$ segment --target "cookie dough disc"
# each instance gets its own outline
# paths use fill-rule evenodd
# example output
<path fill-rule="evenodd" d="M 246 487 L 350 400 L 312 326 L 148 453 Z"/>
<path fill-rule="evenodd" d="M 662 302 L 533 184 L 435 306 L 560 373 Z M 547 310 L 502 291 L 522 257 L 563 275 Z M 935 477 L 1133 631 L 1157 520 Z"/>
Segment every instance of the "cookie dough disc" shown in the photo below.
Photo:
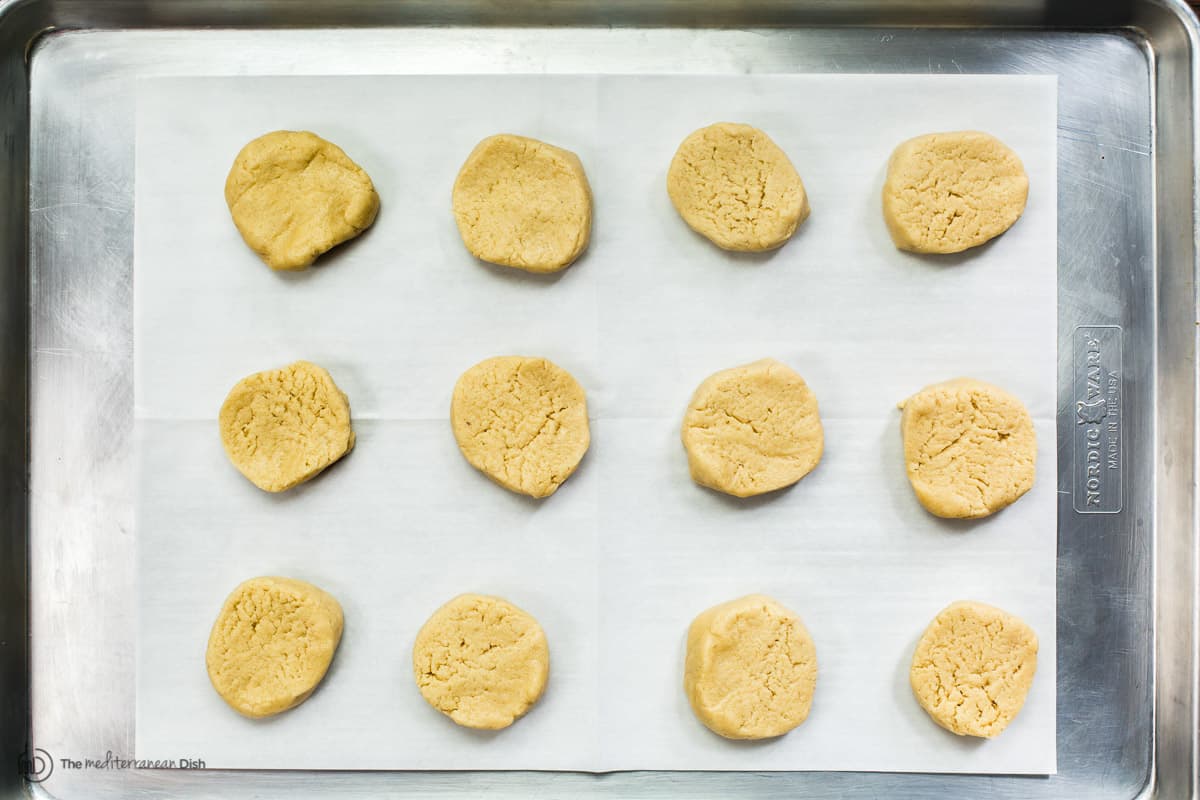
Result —
<path fill-rule="evenodd" d="M 798 616 L 767 596 L 751 595 L 713 607 L 699 615 L 689 627 L 685 665 L 684 690 L 696 715 L 703 724 L 721 736 L 736 739 L 759 739 L 783 735 L 805 721 L 810 711 L 817 677 L 817 663 L 814 643 Z"/>
<path fill-rule="evenodd" d="M 1020 619 L 996 608 L 976 602 L 959 601 L 939 613 L 923 634 L 914 653 L 910 675 L 911 685 L 918 702 L 938 724 L 956 734 L 988 738 L 998 736 L 1021 710 L 1034 677 L 1037 665 L 1038 640 L 1033 630 Z"/>
<path fill-rule="evenodd" d="M 258 577 L 243 582 L 227 598 L 212 628 L 206 654 L 207 671 L 214 689 L 236 711 L 250 717 L 265 717 L 290 709 L 308 698 L 325 675 L 340 641 L 343 628 L 343 614 L 339 603 L 328 593 L 303 581 L 280 577 Z"/>
<path fill-rule="evenodd" d="M 363 232 L 375 220 L 380 200 L 367 173 L 334 144 L 310 132 L 276 131 L 252 140 L 238 154 L 226 180 L 225 197 L 234 222 L 247 244 L 272 268 L 280 270 L 304 269 L 323 253 Z"/>
<path fill-rule="evenodd" d="M 762 251 L 774 249 L 785 243 L 811 212 L 801 178 L 784 152 L 762 131 L 745 124 L 718 123 L 693 132 L 680 145 L 669 167 L 667 178 L 668 194 L 679 214 L 691 228 L 724 249 L 736 251 Z"/>
<path fill-rule="evenodd" d="M 414 676 L 421 694 L 431 706 L 465 727 L 494 730 L 507 727 L 529 710 L 543 693 L 549 672 L 549 652 L 544 631 L 532 616 L 503 599 L 483 595 L 463 594 L 453 599 L 434 613 L 418 633 L 413 650 Z"/>
<path fill-rule="evenodd" d="M 508 134 L 487 137 L 475 147 L 460 170 L 453 187 L 452 206 L 461 237 L 468 250 L 480 260 L 537 273 L 556 272 L 571 264 L 586 248 L 590 235 L 592 207 L 590 188 L 580 159 L 573 153 L 534 139 Z"/>
<path fill-rule="evenodd" d="M 459 447 L 470 464 L 507 489 L 537 498 L 552 494 L 574 472 L 591 443 L 584 388 L 567 372 L 545 358 L 505 356 L 487 359 L 464 372 L 454 388 L 451 405 L 451 424 Z"/>
<path fill-rule="evenodd" d="M 974 131 L 929 134 L 911 139 L 898 146 L 891 156 L 883 190 L 883 210 L 886 223 L 897 248 L 918 253 L 955 253 L 983 244 L 1008 230 L 1022 214 L 1026 203 L 1029 182 L 1019 157 L 1003 143 L 991 135 Z"/>
<path fill-rule="evenodd" d="M 823 453 L 823 432 L 816 399 L 801 376 L 775 359 L 765 359 L 723 371 L 710 376 L 696 389 L 683 420 L 682 439 L 687 452 L 692 477 L 697 483 L 740 498 L 777 490 L 797 482 L 815 468 Z"/>
<path fill-rule="evenodd" d="M 919 502 L 935 516 L 951 518 L 977 518 L 987 516 L 1013 503 L 1033 487 L 1037 449 L 1036 435 L 1030 414 L 1017 398 L 992 385 L 966 377 L 926 387 L 902 403 L 901 427 L 907 475 Z"/>
<path fill-rule="evenodd" d="M 347 396 L 338 389 L 327 371 L 307 361 L 299 361 L 283 368 L 256 373 L 239 381 L 229 393 L 220 410 L 219 423 L 222 442 L 230 460 L 243 475 L 261 489 L 271 492 L 283 491 L 312 478 L 351 450 L 355 442 Z"/>

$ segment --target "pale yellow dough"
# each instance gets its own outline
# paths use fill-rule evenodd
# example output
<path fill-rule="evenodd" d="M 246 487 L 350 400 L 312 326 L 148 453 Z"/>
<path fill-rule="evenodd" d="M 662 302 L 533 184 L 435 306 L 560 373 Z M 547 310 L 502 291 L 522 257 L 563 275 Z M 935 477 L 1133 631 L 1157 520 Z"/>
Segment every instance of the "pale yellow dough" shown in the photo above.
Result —
<path fill-rule="evenodd" d="M 956 734 L 988 738 L 998 736 L 1012 721 L 1023 706 L 1037 667 L 1038 640 L 1033 630 L 1020 619 L 996 608 L 977 602 L 961 601 L 952 604 L 939 613 L 923 634 L 914 653 L 910 676 L 913 692 L 922 708 L 941 726 Z"/>
<path fill-rule="evenodd" d="M 679 147 L 668 169 L 667 188 L 671 200 L 680 215 L 691 228 L 723 249 L 737 251 L 762 251 L 774 249 L 785 243 L 811 212 L 802 181 L 786 154 L 764 132 L 749 125 L 723 122 L 700 129 L 689 135 Z"/>
<path fill-rule="evenodd" d="M 461 237 L 468 250 L 480 260 L 537 273 L 556 272 L 571 264 L 586 248 L 590 235 L 592 211 L 591 191 L 581 162 L 574 153 L 531 138 L 501 133 L 484 139 L 475 147 L 460 170 L 453 187 L 452 206 Z"/>
<path fill-rule="evenodd" d="M 959 378 L 926 387 L 902 403 L 901 428 L 907 476 L 920 503 L 935 516 L 951 518 L 977 518 L 987 516 L 1015 502 L 1034 484 L 1037 449 L 1036 436 L 1031 415 L 1019 400 L 995 386 L 970 378 Z"/>
<path fill-rule="evenodd" d="M 339 644 L 343 629 L 343 612 L 338 602 L 328 593 L 303 581 L 280 577 L 258 577 L 243 582 L 227 598 L 212 628 L 206 654 L 207 671 L 214 689 L 235 710 L 248 717 L 264 717 L 279 713 L 298 705 L 309 697 L 326 674 Z"/>
<path fill-rule="evenodd" d="M 220 410 L 219 424 L 222 443 L 231 462 L 249 480 L 261 489 L 271 492 L 283 491 L 310 479 L 341 458 L 354 446 L 355 437 L 351 425 L 350 408 L 346 395 L 340 391 L 327 371 L 312 363 L 300 360 L 283 368 L 256 373 L 241 380 L 230 391 Z"/>
<path fill-rule="evenodd" d="M 817 661 L 814 643 L 799 617 L 766 595 L 751 595 L 713 607 L 699 615 L 689 627 L 685 665 L 684 690 L 698 719 L 713 732 L 732 739 L 759 739 L 783 735 L 804 722 L 810 712 L 817 676 Z"/>
<path fill-rule="evenodd" d="M 379 207 L 379 197 L 368 174 L 336 145 L 306 131 L 274 131 L 249 142 L 237 155 L 225 183 L 225 197 L 234 222 L 247 244 L 273 269 L 293 270 L 306 268 L 321 254 L 363 232 L 375 220 Z"/>
<path fill-rule="evenodd" d="M 696 389 L 683 419 L 682 438 L 688 457 L 692 478 L 699 484 L 742 498 L 783 488 L 799 481 L 817 465 L 823 453 L 823 431 L 815 397 L 801 376 L 775 359 L 765 359 L 711 375 Z"/>
<path fill-rule="evenodd" d="M 549 651 L 544 631 L 532 616 L 501 598 L 464 593 L 453 599 L 434 613 L 418 633 L 413 650 L 413 665 L 415 680 L 422 695 L 431 706 L 465 727 L 494 730 L 507 727 L 528 711 L 543 693 L 549 672 Z"/>
<path fill-rule="evenodd" d="M 891 155 L 883 190 L 883 214 L 896 248 L 919 253 L 955 253 L 983 244 L 1008 230 L 1022 214 L 1026 204 L 1029 182 L 1020 158 L 1001 141 L 988 134 L 976 130 L 930 134 L 914 138 L 900 144 Z"/>
<path fill-rule="evenodd" d="M 590 439 L 585 392 L 578 382 L 565 370 L 544 358 L 504 356 L 490 358 L 470 368 L 459 378 L 451 398 L 451 424 L 457 443 L 469 463 L 505 488 L 537 498 L 550 496 L 575 470 L 589 447 Z"/>

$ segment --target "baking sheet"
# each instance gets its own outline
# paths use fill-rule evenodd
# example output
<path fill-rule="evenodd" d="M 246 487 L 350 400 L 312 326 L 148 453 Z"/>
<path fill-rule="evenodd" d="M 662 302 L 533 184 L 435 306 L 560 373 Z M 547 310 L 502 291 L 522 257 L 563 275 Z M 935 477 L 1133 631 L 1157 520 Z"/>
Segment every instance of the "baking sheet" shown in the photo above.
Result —
<path fill-rule="evenodd" d="M 588 76 L 155 79 L 138 88 L 135 253 L 135 321 L 139 587 L 137 750 L 140 758 L 202 758 L 209 767 L 339 769 L 615 769 L 875 770 L 1045 774 L 1055 771 L 1055 79 L 1041 76 L 748 76 Z M 904 480 L 895 403 L 923 385 L 964 373 L 995 382 L 1024 398 L 1038 423 L 1040 481 L 1024 500 L 994 518 L 974 523 L 939 522 L 920 510 Z M 538 278 L 480 264 L 464 253 L 448 209 L 453 175 L 478 139 L 500 130 L 531 135 L 576 150 L 588 170 L 596 205 L 592 245 L 579 263 L 557 277 Z M 223 204 L 222 185 L 230 161 L 245 140 L 277 128 L 310 128 L 338 143 L 372 175 L 384 203 L 376 227 L 303 274 L 272 274 L 242 244 Z M 684 631 L 693 616 L 713 604 L 751 591 L 770 594 L 802 614 L 816 642 L 821 672 L 811 717 L 778 741 L 734 744 L 709 733 L 693 719 L 680 687 Z M 450 389 L 463 368 L 500 352 L 545 355 L 572 371 L 588 391 L 594 443 L 578 473 L 553 497 L 538 503 L 499 490 L 461 460 L 446 420 Z M 804 374 L 821 402 L 827 449 L 819 469 L 791 490 L 747 502 L 725 498 L 691 484 L 677 433 L 692 389 L 711 372 L 770 354 Z M 878 213 L 878 189 L 891 147 L 919 132 L 966 128 L 995 132 L 1022 155 L 1033 186 L 1025 216 L 1008 235 L 970 255 L 936 259 L 895 252 Z M 273 573 L 305 578 L 336 594 L 346 610 L 346 635 L 326 682 L 306 704 L 273 720 L 246 721 L 227 709 L 207 684 L 202 657 L 209 626 L 226 593 L 246 576 Z M 436 606 L 462 590 L 502 594 L 538 616 L 550 639 L 553 675 L 545 697 L 523 721 L 496 735 L 460 729 L 426 706 L 412 683 L 408 654 L 416 630 Z M 814 210 L 791 244 L 767 256 L 731 256 L 691 233 L 675 215 L 664 190 L 664 172 L 677 143 L 694 128 L 725 118 L 761 126 L 788 152 L 804 179 Z M 939 608 L 964 596 L 993 603 L 1024 617 L 1040 633 L 1042 665 L 1024 710 L 1000 740 L 962 740 L 934 726 L 910 697 L 906 667 L 917 637 Z M 353 454 L 318 479 L 281 497 L 262 494 L 227 465 L 216 433 L 215 410 L 238 377 L 298 358 L 326 365 L 351 400 L 359 442 Z"/>

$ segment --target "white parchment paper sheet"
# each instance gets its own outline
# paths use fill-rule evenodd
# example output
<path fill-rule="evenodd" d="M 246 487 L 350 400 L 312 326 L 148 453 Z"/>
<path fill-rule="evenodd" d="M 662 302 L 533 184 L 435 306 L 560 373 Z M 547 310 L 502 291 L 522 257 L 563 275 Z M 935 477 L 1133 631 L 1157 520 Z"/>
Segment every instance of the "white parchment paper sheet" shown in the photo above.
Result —
<path fill-rule="evenodd" d="M 136 185 L 136 394 L 140 468 L 137 526 L 140 566 L 137 746 L 139 758 L 203 758 L 210 768 L 828 770 L 1047 773 L 1055 772 L 1056 340 L 1055 79 L 1036 76 L 748 76 L 568 76 L 156 79 L 139 86 Z M 965 374 L 996 382 L 1024 399 L 1038 422 L 1040 479 L 1025 499 L 987 521 L 938 521 L 919 508 L 904 478 L 896 403 L 926 384 Z M 501 130 L 535 136 L 579 153 L 596 196 L 593 238 L 586 256 L 558 277 L 536 277 L 479 263 L 464 252 L 449 209 L 453 176 L 478 139 Z M 714 604 L 750 592 L 768 593 L 801 614 L 815 639 L 821 671 L 811 718 L 788 736 L 759 744 L 722 741 L 694 720 L 681 689 L 684 634 L 693 616 Z M 238 148 L 264 131 L 311 128 L 340 145 L 371 174 L 382 197 L 382 212 L 370 232 L 299 274 L 273 274 L 242 242 L 223 203 L 223 179 Z M 447 419 L 450 391 L 461 371 L 487 356 L 511 353 L 545 355 L 570 370 L 588 390 L 593 445 L 577 474 L 553 497 L 539 503 L 507 493 L 470 468 L 457 451 Z M 826 434 L 826 454 L 816 471 L 791 490 L 742 502 L 692 484 L 677 429 L 692 389 L 711 372 L 766 356 L 780 358 L 803 374 L 819 398 Z M 346 633 L 330 674 L 310 701 L 272 720 L 247 721 L 228 709 L 209 686 L 202 659 L 210 625 L 225 596 L 241 579 L 279 573 L 312 581 L 338 596 L 346 612 Z M 1026 215 L 1007 235 L 968 255 L 925 259 L 894 250 L 881 219 L 879 194 L 887 157 L 899 141 L 924 132 L 971 128 L 996 133 L 1022 156 L 1032 184 Z M 410 648 L 417 629 L 438 605 L 464 590 L 504 595 L 537 616 L 547 631 L 553 659 L 549 688 L 537 708 L 510 729 L 489 734 L 459 728 L 424 704 L 411 678 Z M 814 211 L 791 243 L 769 255 L 725 254 L 687 229 L 665 193 L 665 170 L 678 143 L 693 129 L 722 119 L 763 127 L 790 156 L 804 179 Z M 906 673 L 916 639 L 940 608 L 962 597 L 993 603 L 1025 618 L 1041 636 L 1040 668 L 1023 713 L 995 742 L 960 739 L 935 726 L 913 700 Z M 215 420 L 226 391 L 242 376 L 299 358 L 325 365 L 350 398 L 359 442 L 352 455 L 313 482 L 281 496 L 261 493 L 227 464 Z"/>

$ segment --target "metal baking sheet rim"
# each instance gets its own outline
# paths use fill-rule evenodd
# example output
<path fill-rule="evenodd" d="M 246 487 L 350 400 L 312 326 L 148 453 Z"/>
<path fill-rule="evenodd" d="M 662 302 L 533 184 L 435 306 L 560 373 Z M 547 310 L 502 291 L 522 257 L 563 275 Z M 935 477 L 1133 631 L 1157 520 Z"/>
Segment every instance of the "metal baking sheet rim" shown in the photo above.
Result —
<path fill-rule="evenodd" d="M 1154 471 L 1157 505 L 1154 514 L 1156 694 L 1150 775 L 1138 796 L 1189 797 L 1197 794 L 1196 539 L 1196 342 L 1195 317 L 1197 202 L 1195 173 L 1199 36 L 1194 15 L 1178 0 L 1150 0 L 1135 6 L 1127 27 L 1137 29 L 1151 67 L 1156 227 L 1155 348 Z M 48 2 L 0 1 L 0 84 L 10 87 L 2 99 L 5 157 L 0 174 L 9 197 L 18 199 L 0 219 L 0 242 L 14 267 L 0 272 L 0 320 L 16 333 L 0 350 L 0 371 L 9 386 L 28 386 L 31 378 L 27 203 L 30 132 L 27 100 L 29 55 L 38 33 L 53 27 L 82 29 L 147 24 L 131 10 L 137 3 L 112 3 L 112 16 L 88 17 L 86 3 L 59 3 L 63 19 L 54 19 Z M 18 769 L 0 770 L 1 796 L 47 795 L 38 785 L 39 770 L 54 769 L 54 757 L 29 742 L 29 634 L 29 552 L 28 441 L 31 407 L 26 396 L 0 397 L 0 440 L 10 446 L 0 451 L 0 474 L 8 475 L 0 508 L 12 534 L 0 540 L 0 601 L 7 613 L 0 619 L 0 728 L 5 753 Z M 1072 425 L 1071 474 L 1066 488 L 1072 513 L 1117 514 L 1123 509 L 1124 463 L 1114 465 L 1117 477 L 1100 486 L 1088 465 L 1115 449 L 1124 459 L 1129 442 L 1123 438 L 1123 370 L 1131 366 L 1119 325 L 1077 325 L 1062 342 L 1071 342 L 1071 363 L 1060 371 L 1060 404 L 1065 379 L 1071 382 L 1070 406 L 1060 409 L 1060 448 L 1065 425 Z M 488 787 L 523 793 L 520 774 L 423 774 L 426 792 L 469 793 Z M 369 796 L 384 786 L 369 775 L 335 773 L 345 792 Z M 165 795 L 179 786 L 150 771 L 135 785 L 140 796 Z M 135 788 L 112 770 L 98 774 L 92 786 L 114 796 Z M 264 791 L 294 791 L 304 784 L 262 772 L 255 786 Z M 200 3 L 164 1 L 154 7 L 174 9 L 195 25 L 205 17 Z M 852 792 L 853 775 L 830 775 L 824 790 L 835 796 Z M 769 786 L 785 776 L 766 773 L 746 776 L 763 796 L 777 792 Z M 1163 98 L 1186 96 L 1184 125 L 1164 107 Z M 244 24 L 265 25 L 264 4 L 248 2 Z M 1180 180 L 1174 155 L 1192 157 L 1191 179 Z M 1190 381 L 1168 383 L 1161 370 L 1183 367 Z M 973 784 L 948 779 L 939 788 L 965 788 Z M 660 775 L 659 791 L 671 790 L 670 775 Z M 576 781 L 572 791 L 605 791 Z M 1102 381 L 1093 386 L 1090 367 L 1098 368 Z M 1099 436 L 1103 448 L 1089 461 Z M 911 794 L 898 779 L 896 793 Z M 807 22 L 822 22 L 819 10 Z"/>

